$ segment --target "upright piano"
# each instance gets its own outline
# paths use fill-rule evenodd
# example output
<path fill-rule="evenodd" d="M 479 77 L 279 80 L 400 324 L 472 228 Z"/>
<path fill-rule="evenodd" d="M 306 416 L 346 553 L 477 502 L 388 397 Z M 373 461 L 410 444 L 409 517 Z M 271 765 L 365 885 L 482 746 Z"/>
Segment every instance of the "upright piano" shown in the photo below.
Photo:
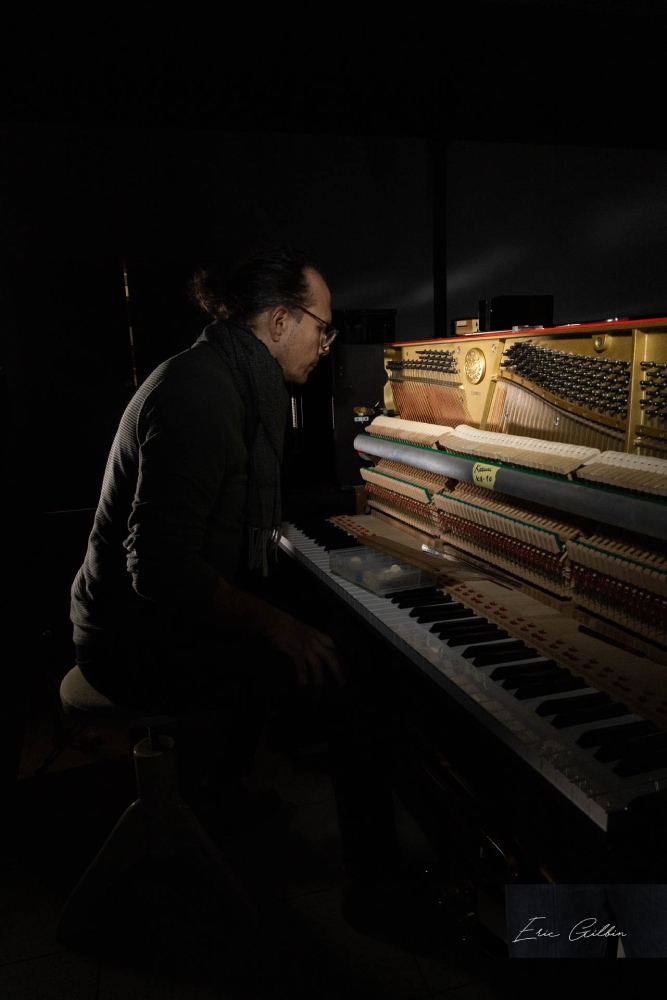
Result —
<path fill-rule="evenodd" d="M 503 331 L 384 346 L 384 406 L 355 438 L 363 503 L 355 512 L 284 522 L 281 547 L 349 616 L 375 688 L 390 687 L 402 725 L 393 765 L 398 793 L 443 843 L 443 851 L 459 851 L 478 879 L 550 882 L 667 882 L 667 318 Z M 332 570 L 332 552 L 359 547 L 377 552 L 383 587 Z M 392 575 L 405 565 L 421 571 L 419 586 L 391 586 Z"/>

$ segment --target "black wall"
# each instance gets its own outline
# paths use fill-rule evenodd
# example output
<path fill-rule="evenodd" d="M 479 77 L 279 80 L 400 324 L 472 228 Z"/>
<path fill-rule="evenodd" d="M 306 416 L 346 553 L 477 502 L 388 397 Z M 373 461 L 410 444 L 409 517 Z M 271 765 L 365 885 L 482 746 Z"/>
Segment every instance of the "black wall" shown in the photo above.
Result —
<path fill-rule="evenodd" d="M 5 297 L 14 307 L 11 327 L 5 326 L 4 347 L 13 413 L 17 416 L 17 432 L 32 441 L 31 493 L 44 512 L 94 506 L 106 456 L 119 414 L 134 389 L 162 359 L 190 345 L 205 321 L 187 298 L 186 280 L 200 263 L 229 264 L 258 241 L 283 241 L 302 246 L 319 261 L 332 289 L 334 309 L 395 309 L 396 334 L 408 340 L 433 336 L 433 204 L 429 142 L 419 138 L 246 134 L 171 128 L 135 129 L 10 125 L 0 135 L 5 154 L 0 205 L 5 221 Z"/>
<path fill-rule="evenodd" d="M 652 310 L 662 303 L 660 261 L 663 254 L 663 167 L 656 151 L 664 147 L 663 14 L 645 3 L 471 2 L 448 7 L 444 26 L 424 17 L 379 23 L 332 17 L 315 40 L 305 24 L 228 26 L 223 38 L 207 22 L 167 15 L 149 23 L 82 25 L 78 34 L 57 23 L 12 15 L 0 76 L 0 270 L 6 403 L 13 435 L 27 435 L 32 459 L 23 490 L 43 511 L 92 505 L 115 421 L 133 388 L 160 359 L 188 345 L 202 322 L 185 298 L 185 280 L 194 267 L 213 258 L 231 261 L 256 240 L 280 238 L 300 244 L 320 260 L 338 309 L 395 308 L 397 341 L 447 335 L 452 317 L 475 314 L 479 298 L 510 294 L 554 294 L 557 322 Z M 129 312 L 122 285 L 128 278 Z"/>
<path fill-rule="evenodd" d="M 447 211 L 446 243 L 447 331 L 453 319 L 478 316 L 479 301 L 497 296 L 553 295 L 555 325 L 648 315 L 667 316 L 667 151 L 660 149 L 490 142 L 454 141 L 447 145 L 446 163 Z"/>

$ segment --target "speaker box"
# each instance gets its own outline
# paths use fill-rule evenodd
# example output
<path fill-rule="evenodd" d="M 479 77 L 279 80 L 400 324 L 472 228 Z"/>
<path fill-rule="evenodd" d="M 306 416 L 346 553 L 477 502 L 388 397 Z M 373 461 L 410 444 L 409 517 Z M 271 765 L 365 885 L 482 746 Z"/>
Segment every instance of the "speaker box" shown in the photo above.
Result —
<path fill-rule="evenodd" d="M 395 341 L 395 325 L 396 309 L 348 309 L 344 310 L 332 310 L 332 324 L 340 331 L 339 340 L 346 344 L 380 344 Z"/>
<path fill-rule="evenodd" d="M 336 482 L 342 486 L 358 485 L 363 482 L 360 473 L 361 461 L 354 447 L 354 439 L 368 423 L 368 419 L 354 412 L 356 408 L 372 409 L 383 406 L 386 373 L 384 367 L 384 348 L 382 343 L 364 344 L 341 344 L 333 358 L 332 374 L 333 402 L 334 464 Z"/>
<path fill-rule="evenodd" d="M 382 343 L 348 344 L 338 339 L 330 355 L 323 357 L 304 385 L 292 386 L 292 421 L 288 431 L 285 453 L 285 480 L 290 489 L 297 492 L 307 487 L 346 487 L 363 483 L 359 470 L 362 464 L 353 444 L 356 435 L 362 432 L 368 420 L 355 413 L 356 408 L 372 409 L 383 404 L 386 375 L 384 367 L 384 347 Z"/>
<path fill-rule="evenodd" d="M 516 326 L 536 327 L 538 326 L 549 327 L 553 326 L 553 309 L 554 297 L 549 295 L 525 295 L 519 296 L 503 295 L 479 301 L 479 328 L 482 332 L 502 330 L 510 330 Z"/>

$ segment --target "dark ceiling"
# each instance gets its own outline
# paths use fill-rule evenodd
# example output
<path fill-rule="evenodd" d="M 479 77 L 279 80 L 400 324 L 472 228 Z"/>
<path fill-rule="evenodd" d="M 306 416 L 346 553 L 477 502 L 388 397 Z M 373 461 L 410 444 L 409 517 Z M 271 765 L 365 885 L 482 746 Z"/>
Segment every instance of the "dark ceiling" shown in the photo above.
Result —
<path fill-rule="evenodd" d="M 448 3 L 439 19 L 416 8 L 412 19 L 383 16 L 361 21 L 316 11 L 298 21 L 253 24 L 184 20 L 182 7 L 160 10 L 160 20 L 99 18 L 96 22 L 64 21 L 60 9 L 49 24 L 42 19 L 28 26 L 15 12 L 5 16 L 5 49 L 1 63 L 0 121 L 92 126 L 119 125 L 334 134 L 385 134 L 444 139 L 477 139 L 664 147 L 664 3 L 510 2 Z"/>

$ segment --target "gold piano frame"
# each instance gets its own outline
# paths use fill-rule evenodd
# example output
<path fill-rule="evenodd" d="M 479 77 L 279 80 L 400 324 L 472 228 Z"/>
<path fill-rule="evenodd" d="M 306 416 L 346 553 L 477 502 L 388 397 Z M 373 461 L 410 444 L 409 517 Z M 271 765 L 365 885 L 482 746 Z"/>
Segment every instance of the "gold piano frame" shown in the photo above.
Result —
<path fill-rule="evenodd" d="M 384 365 L 387 378 L 384 391 L 385 409 L 406 419 L 453 426 L 464 423 L 478 428 L 643 455 L 667 456 L 667 318 L 649 319 L 503 331 L 384 345 Z M 512 362 L 513 355 L 525 357 L 530 351 L 535 367 L 559 373 L 556 387 L 539 374 L 532 378 L 520 373 Z M 605 398 L 605 379 L 610 386 Z M 563 388 L 570 383 L 574 391 Z"/>

